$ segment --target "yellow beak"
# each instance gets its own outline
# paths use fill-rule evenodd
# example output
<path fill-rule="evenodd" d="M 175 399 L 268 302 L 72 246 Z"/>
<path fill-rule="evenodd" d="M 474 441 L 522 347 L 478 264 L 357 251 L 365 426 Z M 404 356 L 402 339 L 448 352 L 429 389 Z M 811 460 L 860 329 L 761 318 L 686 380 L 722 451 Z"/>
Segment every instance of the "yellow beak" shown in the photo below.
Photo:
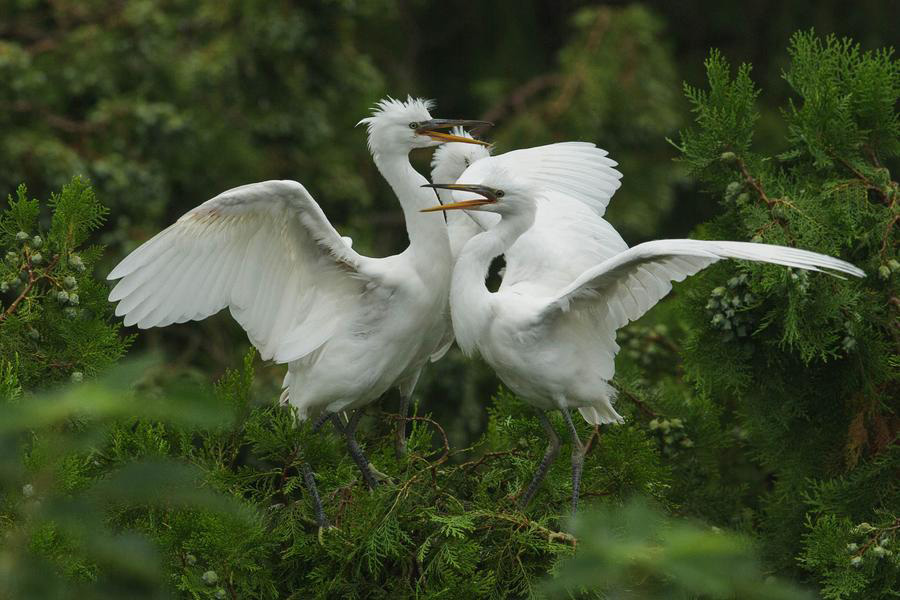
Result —
<path fill-rule="evenodd" d="M 469 138 L 432 130 L 427 130 L 420 133 L 437 141 L 444 142 L 457 142 L 474 144 L 486 146 L 490 146 L 490 143 L 481 140 Z"/>
<path fill-rule="evenodd" d="M 435 206 L 429 208 L 421 209 L 420 212 L 432 212 L 471 208 L 495 202 L 494 200 L 484 199 L 475 199 L 471 200 Z"/>

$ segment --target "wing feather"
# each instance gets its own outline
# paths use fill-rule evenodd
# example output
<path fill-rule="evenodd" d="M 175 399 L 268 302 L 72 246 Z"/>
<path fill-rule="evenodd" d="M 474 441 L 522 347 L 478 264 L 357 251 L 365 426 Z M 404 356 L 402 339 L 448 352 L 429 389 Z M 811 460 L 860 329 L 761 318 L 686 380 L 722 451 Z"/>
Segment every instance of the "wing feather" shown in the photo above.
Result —
<path fill-rule="evenodd" d="M 124 317 L 125 324 L 146 328 L 205 318 L 227 307 L 265 358 L 286 362 L 298 358 L 320 346 L 336 331 L 335 307 L 351 311 L 359 303 L 367 284 L 374 281 L 373 261 L 357 254 L 330 224 L 321 209 L 301 184 L 293 181 L 265 181 L 228 190 L 185 214 L 174 224 L 139 247 L 116 266 L 107 278 L 118 281 L 110 293 L 110 300 L 118 303 L 115 314 Z"/>
<path fill-rule="evenodd" d="M 605 328 L 615 331 L 627 323 L 640 317 L 670 291 L 672 281 L 680 281 L 719 260 L 729 258 L 771 263 L 802 269 L 827 272 L 836 276 L 840 273 L 861 277 L 865 273 L 850 263 L 829 256 L 793 248 L 753 243 L 688 240 L 659 240 L 641 244 L 614 256 L 586 271 L 549 301 L 540 312 L 537 324 L 569 311 L 582 311 L 595 306 L 608 305 L 611 322 L 605 323 Z"/>
<path fill-rule="evenodd" d="M 499 155 L 484 158 L 473 163 L 458 179 L 458 183 L 478 183 L 490 169 L 501 168 L 517 179 L 530 181 L 541 188 L 566 194 L 590 207 L 598 216 L 602 216 L 615 191 L 620 187 L 622 174 L 614 168 L 618 164 L 607 157 L 607 152 L 588 142 L 562 142 L 537 147 L 515 150 Z"/>

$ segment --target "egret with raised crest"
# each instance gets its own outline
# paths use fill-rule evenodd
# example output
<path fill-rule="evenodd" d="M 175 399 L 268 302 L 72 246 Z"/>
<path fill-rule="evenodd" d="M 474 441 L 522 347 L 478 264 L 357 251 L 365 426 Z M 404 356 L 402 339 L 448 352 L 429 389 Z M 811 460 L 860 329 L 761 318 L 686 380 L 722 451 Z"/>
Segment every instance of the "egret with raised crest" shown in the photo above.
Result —
<path fill-rule="evenodd" d="M 362 408 L 396 385 L 407 398 L 428 358 L 440 350 L 445 328 L 439 318 L 447 309 L 451 264 L 446 224 L 419 211 L 438 204 L 435 191 L 421 187 L 428 181 L 410 166 L 409 151 L 451 141 L 481 145 L 485 143 L 447 133 L 451 127 L 486 125 L 479 121 L 433 119 L 430 102 L 410 98 L 405 102 L 389 99 L 379 102 L 372 116 L 360 121 L 368 127 L 368 144 L 377 167 L 397 196 L 405 217 L 410 246 L 400 254 L 383 258 L 369 258 L 354 251 L 348 240 L 341 237 L 304 186 L 295 181 L 266 181 L 230 189 L 183 215 L 178 221 L 140 246 L 115 267 L 107 278 L 119 281 L 108 296 L 127 325 L 149 328 L 203 319 L 227 307 L 263 358 L 288 364 L 282 400 L 292 406 L 301 420 L 327 412 L 345 436 L 350 451 L 370 488 L 378 483 L 354 436 Z M 335 414 L 349 410 L 350 420 L 345 426 Z M 323 525 L 324 515 L 318 506 L 318 518 Z"/>

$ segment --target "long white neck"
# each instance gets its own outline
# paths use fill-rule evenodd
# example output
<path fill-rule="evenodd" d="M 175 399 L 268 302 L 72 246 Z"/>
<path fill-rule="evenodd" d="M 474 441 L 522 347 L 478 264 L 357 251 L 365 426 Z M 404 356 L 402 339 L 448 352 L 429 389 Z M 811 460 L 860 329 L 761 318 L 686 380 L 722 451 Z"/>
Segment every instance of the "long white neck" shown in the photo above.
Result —
<path fill-rule="evenodd" d="M 471 355 L 477 347 L 480 337 L 488 331 L 493 314 L 491 303 L 493 294 L 488 289 L 485 282 L 492 260 L 506 251 L 534 223 L 535 211 L 533 206 L 530 210 L 504 215 L 500 222 L 489 230 L 474 236 L 465 244 L 457 261 L 453 272 L 450 295 L 451 315 L 457 343 L 466 355 Z"/>
<path fill-rule="evenodd" d="M 438 204 L 434 190 L 420 187 L 429 182 L 412 167 L 407 154 L 389 154 L 376 152 L 374 159 L 377 167 L 398 198 L 404 214 L 410 245 L 404 253 L 411 259 L 418 273 L 426 279 L 448 277 L 451 262 L 449 242 L 445 220 L 438 215 L 420 212 L 421 209 L 432 207 Z"/>

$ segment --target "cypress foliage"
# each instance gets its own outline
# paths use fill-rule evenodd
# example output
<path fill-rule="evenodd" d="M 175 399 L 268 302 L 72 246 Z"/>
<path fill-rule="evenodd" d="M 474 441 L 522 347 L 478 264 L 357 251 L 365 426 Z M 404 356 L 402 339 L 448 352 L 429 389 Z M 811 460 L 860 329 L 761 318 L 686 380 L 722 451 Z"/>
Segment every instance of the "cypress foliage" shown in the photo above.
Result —
<path fill-rule="evenodd" d="M 753 105 L 759 92 L 750 78 L 750 65 L 741 65 L 733 75 L 723 56 L 713 51 L 706 63 L 708 88 L 685 87 L 697 124 L 682 133 L 679 148 L 690 171 L 720 202 L 722 214 L 699 230 L 700 236 L 791 245 L 842 257 L 862 267 L 870 275 L 863 281 L 844 281 L 760 265 L 720 265 L 685 286 L 681 304 L 686 315 L 685 376 L 740 433 L 748 455 L 766 477 L 757 487 L 763 501 L 751 515 L 770 562 L 788 572 L 801 568 L 832 598 L 887 598 L 897 588 L 900 564 L 896 556 L 900 490 L 897 484 L 898 381 L 898 289 L 900 269 L 897 259 L 898 185 L 890 171 L 900 152 L 900 122 L 896 110 L 900 87 L 900 65 L 889 50 L 864 52 L 850 40 L 800 31 L 792 37 L 789 50 L 791 61 L 783 76 L 795 94 L 782 111 L 785 135 L 783 151 L 773 155 L 755 150 L 752 140 L 759 121 Z"/>
<path fill-rule="evenodd" d="M 590 444 L 583 479 L 583 514 L 573 522 L 568 517 L 569 463 L 560 459 L 528 509 L 520 512 L 513 503 L 543 453 L 544 435 L 527 407 L 502 389 L 493 396 L 486 433 L 470 447 L 451 446 L 440 423 L 425 411 L 414 414 L 408 457 L 394 458 L 391 414 L 370 406 L 361 436 L 371 461 L 391 478 L 373 492 L 366 491 L 338 436 L 328 429 L 315 433 L 274 402 L 279 393 L 250 354 L 207 393 L 188 383 L 208 376 L 135 362 L 109 371 L 131 340 L 121 336 L 105 298 L 107 288 L 90 273 L 102 250 L 84 245 L 106 213 L 84 180 L 76 179 L 48 202 L 49 216 L 21 189 L 0 215 L 0 302 L 0 590 L 2 597 L 193 598 L 660 598 L 806 598 L 806 592 L 762 574 L 776 571 L 834 599 L 888 598 L 897 589 L 900 566 L 897 430 L 898 186 L 891 173 L 898 161 L 900 67 L 889 51 L 864 52 L 849 41 L 802 32 L 792 37 L 786 79 L 795 93 L 783 110 L 784 145 L 775 153 L 755 148 L 757 90 L 747 64 L 733 71 L 717 51 L 706 61 L 708 85 L 684 88 L 697 122 L 677 142 L 685 166 L 720 205 L 720 215 L 696 231 L 700 237 L 786 244 L 839 256 L 867 270 L 866 280 L 848 281 L 757 264 L 720 263 L 677 287 L 674 298 L 622 332 L 617 381 L 626 424 L 593 429 L 580 422 L 580 435 Z M 311 463 L 333 528 L 318 531 L 300 469 Z M 649 498 L 654 508 L 630 498 Z"/>

